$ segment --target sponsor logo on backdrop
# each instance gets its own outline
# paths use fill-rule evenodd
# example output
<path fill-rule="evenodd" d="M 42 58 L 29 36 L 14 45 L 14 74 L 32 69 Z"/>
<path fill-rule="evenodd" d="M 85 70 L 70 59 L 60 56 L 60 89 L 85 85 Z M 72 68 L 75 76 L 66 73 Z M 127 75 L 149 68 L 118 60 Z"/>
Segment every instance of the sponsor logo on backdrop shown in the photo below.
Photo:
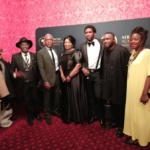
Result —
<path fill-rule="evenodd" d="M 63 42 L 64 41 L 60 38 L 54 38 L 54 45 L 56 46 L 60 46 Z"/>
<path fill-rule="evenodd" d="M 130 35 L 122 35 L 121 38 L 121 45 L 125 47 L 129 47 L 129 45 Z"/>
<path fill-rule="evenodd" d="M 44 46 L 43 41 L 44 43 L 44 37 L 40 37 L 42 38 L 39 38 L 39 46 L 42 47 Z"/>
<path fill-rule="evenodd" d="M 63 42 L 64 41 L 60 38 L 54 38 L 54 46 L 60 46 Z M 43 41 L 44 43 L 44 37 L 40 37 L 39 40 L 39 46 L 42 47 L 44 46 Z"/>

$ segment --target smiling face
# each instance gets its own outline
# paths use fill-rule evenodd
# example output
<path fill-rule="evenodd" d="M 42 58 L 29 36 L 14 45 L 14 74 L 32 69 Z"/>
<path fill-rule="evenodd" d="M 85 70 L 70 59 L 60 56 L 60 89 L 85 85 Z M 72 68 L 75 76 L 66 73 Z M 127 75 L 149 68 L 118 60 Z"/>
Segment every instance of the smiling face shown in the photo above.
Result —
<path fill-rule="evenodd" d="M 48 47 L 49 48 L 51 48 L 52 47 L 54 42 L 53 38 L 51 34 L 46 34 L 44 38 L 44 45 Z"/>
<path fill-rule="evenodd" d="M 65 39 L 64 43 L 64 47 L 66 50 L 70 50 L 73 49 L 73 45 L 69 39 Z"/>
<path fill-rule="evenodd" d="M 115 39 L 113 35 L 108 33 L 109 34 L 105 34 L 103 38 L 103 43 L 104 45 L 108 50 L 112 50 L 115 45 Z"/>
<path fill-rule="evenodd" d="M 137 33 L 133 33 L 130 37 L 130 47 L 133 49 L 138 50 L 141 46 L 142 42 L 141 35 Z"/>
<path fill-rule="evenodd" d="M 29 45 L 30 47 L 29 43 L 25 42 L 22 42 L 19 47 L 20 47 L 20 48 L 23 53 L 27 53 L 29 49 Z"/>

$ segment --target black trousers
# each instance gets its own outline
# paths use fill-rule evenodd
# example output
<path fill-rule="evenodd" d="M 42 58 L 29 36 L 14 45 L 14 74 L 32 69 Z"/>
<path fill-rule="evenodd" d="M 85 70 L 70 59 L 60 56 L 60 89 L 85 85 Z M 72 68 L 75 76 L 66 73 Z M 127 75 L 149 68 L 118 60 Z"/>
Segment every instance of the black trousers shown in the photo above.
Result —
<path fill-rule="evenodd" d="M 40 113 L 39 102 L 39 100 L 37 96 L 37 86 L 35 82 L 32 82 L 28 83 L 24 83 L 23 90 L 23 97 L 26 110 L 26 114 L 28 119 L 31 120 Z"/>
<path fill-rule="evenodd" d="M 124 120 L 125 106 L 125 104 L 120 105 L 114 104 L 112 101 L 111 103 L 111 107 L 112 119 L 118 126 L 118 128 L 122 128 L 123 130 Z"/>
<path fill-rule="evenodd" d="M 105 117 L 105 112 L 103 99 L 101 98 L 102 88 L 102 82 L 101 80 L 99 71 L 97 72 L 90 73 L 90 74 L 86 79 L 86 85 L 88 97 L 89 104 L 90 110 L 90 116 L 96 116 L 102 119 L 106 118 Z"/>
<path fill-rule="evenodd" d="M 44 89 L 43 93 L 44 91 L 44 109 L 45 117 L 48 118 L 52 115 L 50 114 L 54 114 L 54 115 L 58 113 L 60 110 L 60 77 L 59 73 L 56 73 L 56 81 L 55 86 L 51 87 L 50 88 L 49 90 L 45 89 Z"/>

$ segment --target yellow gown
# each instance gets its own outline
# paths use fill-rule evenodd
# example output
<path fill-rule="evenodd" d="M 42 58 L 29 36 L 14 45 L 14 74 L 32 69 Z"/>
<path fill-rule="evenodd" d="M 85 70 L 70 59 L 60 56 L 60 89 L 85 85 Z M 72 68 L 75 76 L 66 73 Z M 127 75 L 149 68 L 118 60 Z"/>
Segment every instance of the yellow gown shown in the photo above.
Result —
<path fill-rule="evenodd" d="M 124 129 L 124 133 L 132 137 L 132 140 L 138 139 L 140 145 L 142 146 L 146 146 L 150 140 L 150 99 L 146 105 L 140 102 L 140 98 L 145 84 L 146 78 L 148 76 L 150 76 L 150 49 L 145 49 L 143 50 L 142 50 L 134 61 L 130 61 L 131 60 L 133 56 L 130 57 L 128 69 L 127 86 L 126 103 L 125 114 Z"/>

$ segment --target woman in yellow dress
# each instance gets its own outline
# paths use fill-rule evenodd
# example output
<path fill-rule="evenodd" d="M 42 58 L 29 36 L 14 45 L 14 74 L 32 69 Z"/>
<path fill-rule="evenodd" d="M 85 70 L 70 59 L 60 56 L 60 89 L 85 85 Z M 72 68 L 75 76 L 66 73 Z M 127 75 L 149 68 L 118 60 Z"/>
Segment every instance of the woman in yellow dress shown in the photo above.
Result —
<path fill-rule="evenodd" d="M 126 139 L 125 143 L 131 145 L 140 144 L 140 146 L 147 146 L 150 141 L 150 102 L 148 96 L 148 92 L 150 88 L 150 49 L 144 48 L 145 43 L 147 39 L 147 37 L 148 31 L 141 27 L 137 27 L 131 32 L 130 39 L 130 46 L 133 50 L 132 49 L 132 54 L 129 60 L 128 72 L 127 83 L 127 90 L 126 101 L 125 116 L 124 129 L 124 133 L 130 136 Z"/>

